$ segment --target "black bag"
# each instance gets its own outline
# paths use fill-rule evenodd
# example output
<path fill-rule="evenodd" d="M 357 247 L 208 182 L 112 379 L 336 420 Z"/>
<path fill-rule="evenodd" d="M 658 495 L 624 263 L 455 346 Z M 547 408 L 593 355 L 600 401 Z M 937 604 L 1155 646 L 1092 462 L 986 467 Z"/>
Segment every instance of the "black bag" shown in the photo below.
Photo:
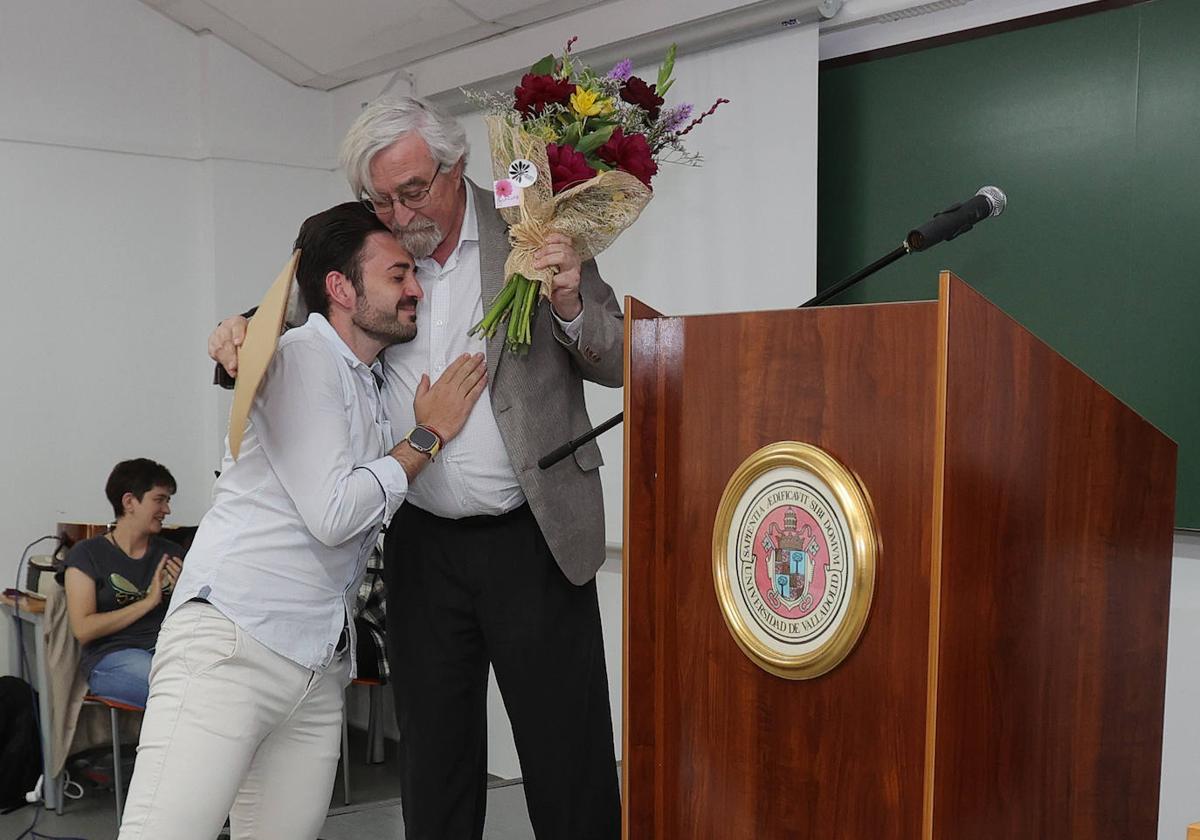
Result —
<path fill-rule="evenodd" d="M 35 695 L 29 683 L 14 676 L 1 676 L 0 681 L 0 810 L 25 805 L 25 794 L 34 789 L 42 769 L 41 746 L 36 714 Z"/>

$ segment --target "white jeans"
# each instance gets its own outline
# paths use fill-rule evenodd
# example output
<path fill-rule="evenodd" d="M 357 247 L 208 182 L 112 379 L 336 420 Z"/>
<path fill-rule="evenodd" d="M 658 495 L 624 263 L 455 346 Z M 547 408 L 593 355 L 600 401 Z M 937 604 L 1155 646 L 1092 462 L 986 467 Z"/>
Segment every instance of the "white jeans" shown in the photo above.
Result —
<path fill-rule="evenodd" d="M 214 840 L 229 815 L 232 840 L 301 840 L 316 838 L 325 820 L 339 756 L 344 689 L 349 679 L 349 654 L 342 654 L 325 672 L 314 672 L 264 647 L 209 604 L 191 601 L 177 609 L 162 625 L 150 676 L 150 693 L 119 840 Z"/>

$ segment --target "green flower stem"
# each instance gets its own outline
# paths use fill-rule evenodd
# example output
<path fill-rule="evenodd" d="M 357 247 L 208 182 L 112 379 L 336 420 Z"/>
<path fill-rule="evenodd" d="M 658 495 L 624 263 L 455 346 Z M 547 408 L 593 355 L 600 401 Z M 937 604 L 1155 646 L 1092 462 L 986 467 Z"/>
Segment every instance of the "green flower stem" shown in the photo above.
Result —
<path fill-rule="evenodd" d="M 517 354 L 523 354 L 528 351 L 532 338 L 531 323 L 532 315 L 537 306 L 541 285 L 519 274 L 514 274 L 510 278 L 483 318 L 468 331 L 470 335 L 483 335 L 485 339 L 491 339 L 501 325 L 505 324 L 505 343 L 508 350 Z"/>
<path fill-rule="evenodd" d="M 531 331 L 531 321 L 532 313 L 536 306 L 540 295 L 540 284 L 531 282 L 523 318 L 524 328 L 524 340 L 526 345 L 530 345 L 532 340 Z"/>
<path fill-rule="evenodd" d="M 526 286 L 525 279 L 519 275 L 515 275 L 515 281 L 517 286 L 514 299 L 512 303 L 512 315 L 509 320 L 506 333 L 506 343 L 510 346 L 514 343 L 520 322 L 521 307 L 523 302 Z"/>
<path fill-rule="evenodd" d="M 487 312 L 481 320 L 468 331 L 468 335 L 474 336 L 481 334 L 487 339 L 493 336 L 499 323 L 507 317 L 512 304 L 519 284 L 520 275 L 512 275 Z"/>

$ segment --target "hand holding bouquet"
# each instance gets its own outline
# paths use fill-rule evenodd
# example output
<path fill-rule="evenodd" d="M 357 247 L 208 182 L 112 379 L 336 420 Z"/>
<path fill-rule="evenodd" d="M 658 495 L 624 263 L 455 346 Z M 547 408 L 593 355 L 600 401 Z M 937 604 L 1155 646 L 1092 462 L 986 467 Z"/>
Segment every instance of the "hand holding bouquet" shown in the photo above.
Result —
<path fill-rule="evenodd" d="M 511 251 L 504 270 L 509 281 L 472 332 L 490 338 L 506 322 L 506 345 L 510 351 L 525 353 L 531 338 L 530 321 L 539 297 L 550 297 L 552 269 L 534 269 L 533 255 L 553 232 L 570 236 L 582 261 L 591 258 L 608 246 L 637 218 L 652 196 L 650 184 L 662 161 L 698 164 L 699 157 L 684 150 L 682 137 L 726 100 L 718 99 L 711 109 L 685 126 L 692 112 L 689 104 L 664 109 L 664 96 L 673 83 L 675 48 L 669 49 L 654 86 L 631 74 L 631 63 L 626 59 L 602 77 L 570 56 L 572 39 L 562 57 L 548 56 L 533 66 L 510 96 L 468 94 L 490 112 L 487 121 L 497 203 L 509 228 Z"/>

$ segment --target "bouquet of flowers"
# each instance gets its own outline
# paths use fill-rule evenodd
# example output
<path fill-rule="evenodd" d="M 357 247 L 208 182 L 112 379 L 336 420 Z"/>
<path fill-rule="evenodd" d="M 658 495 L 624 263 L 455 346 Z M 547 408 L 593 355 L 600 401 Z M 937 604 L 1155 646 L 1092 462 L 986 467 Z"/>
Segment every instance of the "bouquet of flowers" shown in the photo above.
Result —
<path fill-rule="evenodd" d="M 572 37 L 561 58 L 550 54 L 535 64 L 510 95 L 466 92 L 469 98 L 486 109 L 497 205 L 509 227 L 511 250 L 505 266 L 508 283 L 470 334 L 491 337 L 506 322 L 506 344 L 511 352 L 525 353 L 531 340 L 530 320 L 539 296 L 549 298 L 553 269 L 534 269 L 533 256 L 551 232 L 569 235 L 583 261 L 601 252 L 635 221 L 652 196 L 651 183 L 661 163 L 674 162 L 697 165 L 701 158 L 685 149 L 682 138 L 727 100 L 719 98 L 710 109 L 692 120 L 692 105 L 665 106 L 665 97 L 674 81 L 675 46 L 669 49 L 653 85 L 632 74 L 631 60 L 621 61 L 606 74 L 598 74 L 571 55 Z"/>

